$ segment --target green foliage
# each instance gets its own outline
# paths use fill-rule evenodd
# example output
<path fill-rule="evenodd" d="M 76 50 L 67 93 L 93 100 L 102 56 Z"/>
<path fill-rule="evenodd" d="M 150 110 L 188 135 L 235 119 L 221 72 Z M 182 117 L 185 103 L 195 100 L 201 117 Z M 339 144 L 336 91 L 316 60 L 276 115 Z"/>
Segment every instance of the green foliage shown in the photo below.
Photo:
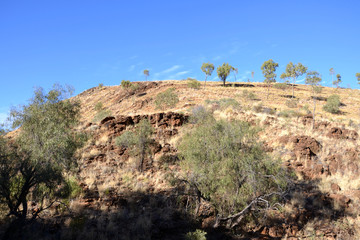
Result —
<path fill-rule="evenodd" d="M 338 73 L 336 76 L 337 79 L 331 83 L 334 85 L 337 87 L 338 87 L 338 85 L 342 82 L 341 77 L 340 73 L 339 75 Z"/>
<path fill-rule="evenodd" d="M 98 86 L 99 89 L 102 89 L 104 87 L 103 83 L 99 83 Z"/>
<path fill-rule="evenodd" d="M 360 73 L 356 73 L 355 75 L 359 84 L 360 84 Z"/>
<path fill-rule="evenodd" d="M 264 62 L 262 66 L 261 67 L 262 72 L 265 78 L 264 82 L 270 84 L 268 83 L 276 82 L 275 77 L 276 79 L 276 75 L 275 72 L 277 67 L 279 66 L 277 62 L 276 64 L 272 59 L 269 60 Z"/>
<path fill-rule="evenodd" d="M 96 115 L 94 117 L 92 121 L 94 122 L 98 122 L 102 120 L 107 117 L 112 115 L 112 112 L 109 110 L 104 108 L 102 102 L 97 102 L 94 108 L 95 112 L 96 110 Z"/>
<path fill-rule="evenodd" d="M 286 90 L 288 87 L 287 83 L 275 83 L 274 86 L 275 88 L 283 90 Z"/>
<path fill-rule="evenodd" d="M 225 86 L 226 80 L 231 71 L 232 71 L 233 67 L 227 63 L 223 63 L 223 65 L 219 66 L 218 66 L 217 70 L 217 74 L 220 80 L 223 82 L 223 86 Z"/>
<path fill-rule="evenodd" d="M 228 107 L 232 107 L 234 109 L 239 109 L 241 105 L 240 104 L 239 102 L 232 98 L 223 98 L 219 100 L 206 100 L 206 103 L 209 104 L 216 104 L 220 110 L 224 110 L 228 108 Z"/>
<path fill-rule="evenodd" d="M 156 109 L 159 109 L 164 110 L 167 108 L 172 108 L 176 106 L 176 105 L 179 101 L 178 95 L 175 92 L 175 88 L 170 88 L 165 91 L 157 95 L 155 101 Z"/>
<path fill-rule="evenodd" d="M 20 128 L 20 130 L 13 147 L 11 148 L 6 147 L 6 143 L 2 140 L 0 144 L 0 202 L 4 202 L 8 205 L 10 214 L 18 218 L 25 219 L 28 215 L 27 201 L 40 201 L 42 206 L 37 213 L 32 213 L 34 218 L 47 206 L 42 204 L 44 199 L 48 199 L 49 203 L 54 196 L 54 191 L 59 184 L 63 181 L 63 171 L 71 170 L 76 164 L 75 158 L 73 157 L 76 150 L 82 144 L 80 135 L 76 134 L 71 130 L 78 124 L 80 104 L 74 100 L 70 101 L 65 99 L 70 90 L 65 90 L 59 86 L 55 86 L 52 90 L 45 94 L 42 89 L 37 89 L 29 104 L 11 111 L 12 122 L 14 128 Z"/>
<path fill-rule="evenodd" d="M 147 78 L 149 75 L 149 70 L 145 69 L 143 72 L 145 76 L 146 79 L 145 79 L 147 82 Z"/>
<path fill-rule="evenodd" d="M 330 113 L 336 114 L 340 112 L 340 110 L 339 108 L 341 104 L 340 99 L 341 98 L 337 95 L 332 95 L 327 98 L 327 103 L 323 106 L 323 110 Z"/>
<path fill-rule="evenodd" d="M 131 88 L 129 87 L 133 84 L 129 81 L 131 80 L 122 80 L 121 83 L 121 87 L 125 89 Z"/>
<path fill-rule="evenodd" d="M 246 90 L 243 90 L 242 96 L 247 99 L 252 100 L 256 100 L 257 98 L 257 96 L 252 92 L 245 89 Z"/>
<path fill-rule="evenodd" d="M 205 74 L 206 75 L 205 80 L 205 84 L 206 86 L 206 81 L 208 76 L 211 76 L 214 69 L 214 65 L 211 63 L 203 63 L 201 67 L 201 69 Z"/>
<path fill-rule="evenodd" d="M 300 63 L 299 63 L 295 65 L 291 62 L 289 62 L 286 67 L 286 68 L 285 72 L 281 74 L 280 78 L 282 79 L 286 79 L 286 82 L 289 82 L 290 79 L 293 79 L 292 90 L 293 90 L 292 95 L 294 98 L 294 86 L 298 77 L 301 76 L 306 73 L 307 69 L 308 68 L 304 66 Z"/>
<path fill-rule="evenodd" d="M 65 180 L 63 185 L 57 194 L 60 197 L 66 199 L 73 199 L 77 197 L 82 193 L 82 189 L 77 182 L 75 178 L 72 177 Z"/>
<path fill-rule="evenodd" d="M 200 88 L 201 84 L 198 80 L 194 79 L 188 78 L 187 83 L 187 85 L 189 88 L 198 89 Z"/>
<path fill-rule="evenodd" d="M 309 71 L 306 76 L 305 83 L 311 85 L 314 94 L 317 93 L 318 93 L 322 90 L 318 89 L 320 88 L 319 82 L 320 83 L 322 79 L 320 75 L 317 71 Z"/>
<path fill-rule="evenodd" d="M 206 107 L 199 105 L 201 106 L 196 106 L 193 108 L 192 109 L 189 122 L 193 124 L 206 122 L 207 121 L 213 121 L 214 119 L 212 113 L 206 109 L 204 108 Z"/>
<path fill-rule="evenodd" d="M 152 142 L 151 135 L 153 134 L 154 130 L 148 119 L 145 119 L 140 121 L 136 128 L 134 132 L 126 131 L 120 136 L 115 139 L 116 145 L 124 147 L 129 148 L 131 155 L 137 158 L 137 168 L 139 171 L 143 171 L 143 165 L 145 158 L 151 156 L 151 152 L 150 145 Z"/>
<path fill-rule="evenodd" d="M 278 113 L 279 118 L 280 117 L 286 118 L 295 117 L 299 117 L 303 115 L 300 112 L 292 110 L 284 110 Z"/>
<path fill-rule="evenodd" d="M 253 128 L 246 122 L 220 120 L 198 125 L 190 132 L 183 137 L 179 147 L 181 159 L 181 167 L 188 173 L 184 176 L 188 181 L 195 185 L 205 199 L 208 199 L 215 208 L 219 216 L 227 216 L 240 211 L 256 197 L 283 188 L 286 184 L 280 162 L 272 159 L 264 153 L 261 146 L 257 141 L 257 129 Z M 277 201 L 276 196 L 268 201 Z M 268 175 L 274 175 L 269 179 Z"/>
<path fill-rule="evenodd" d="M 206 240 L 206 234 L 208 234 L 204 231 L 200 229 L 196 229 L 196 231 L 192 232 L 188 232 L 185 237 L 186 239 L 187 240 Z"/>

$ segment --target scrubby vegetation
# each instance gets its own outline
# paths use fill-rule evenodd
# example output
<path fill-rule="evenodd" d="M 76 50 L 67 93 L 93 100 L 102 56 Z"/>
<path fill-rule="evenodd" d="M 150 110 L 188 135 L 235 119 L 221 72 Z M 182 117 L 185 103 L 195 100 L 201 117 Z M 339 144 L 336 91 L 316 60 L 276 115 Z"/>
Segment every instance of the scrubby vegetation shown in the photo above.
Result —
<path fill-rule="evenodd" d="M 99 102 L 95 105 L 94 110 L 96 111 L 96 115 L 94 117 L 92 121 L 94 122 L 98 122 L 102 120 L 107 117 L 112 115 L 112 112 L 108 109 L 107 109 L 103 106 L 102 102 Z"/>
<path fill-rule="evenodd" d="M 323 107 L 323 109 L 327 112 L 331 113 L 336 114 L 340 112 L 340 104 L 341 106 L 340 97 L 337 95 L 332 95 L 327 98 L 327 102 Z"/>
<path fill-rule="evenodd" d="M 174 88 L 170 88 L 165 91 L 161 93 L 160 93 L 156 96 L 155 103 L 157 109 L 165 110 L 167 108 L 172 108 L 176 106 L 176 105 L 179 101 L 179 99 L 176 93 Z"/>

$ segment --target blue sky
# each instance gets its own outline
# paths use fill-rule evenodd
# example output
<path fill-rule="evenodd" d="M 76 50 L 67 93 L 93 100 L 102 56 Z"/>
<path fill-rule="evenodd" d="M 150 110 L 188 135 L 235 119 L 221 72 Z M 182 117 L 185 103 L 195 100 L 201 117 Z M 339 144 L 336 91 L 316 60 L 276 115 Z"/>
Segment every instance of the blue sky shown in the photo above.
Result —
<path fill-rule="evenodd" d="M 143 69 L 150 69 L 150 80 L 181 79 L 193 77 L 203 81 L 204 77 L 200 67 L 203 62 L 212 62 L 217 66 L 227 62 L 240 70 L 237 76 L 238 81 L 245 81 L 251 77 L 251 71 L 255 71 L 255 81 L 264 81 L 260 69 L 263 62 L 270 58 L 279 63 L 278 76 L 283 72 L 288 61 L 301 63 L 322 74 L 324 86 L 330 84 L 329 68 L 333 67 L 336 73 L 342 74 L 343 87 L 359 88 L 354 74 L 360 71 L 360 13 L 360 1 L 336 1 L 332 0 L 304 1 L 242 1 L 238 0 L 206 1 L 162 1 L 158 0 L 148 1 L 80 1 L 18 1 L 2 0 L 0 6 L 0 123 L 4 119 L 11 106 L 23 105 L 31 97 L 35 86 L 49 89 L 54 83 L 69 84 L 75 88 L 75 95 L 102 82 L 105 85 L 119 85 L 122 79 L 134 81 L 144 80 Z M 214 73 L 210 80 L 218 80 Z M 232 75 L 229 80 L 235 80 Z"/>

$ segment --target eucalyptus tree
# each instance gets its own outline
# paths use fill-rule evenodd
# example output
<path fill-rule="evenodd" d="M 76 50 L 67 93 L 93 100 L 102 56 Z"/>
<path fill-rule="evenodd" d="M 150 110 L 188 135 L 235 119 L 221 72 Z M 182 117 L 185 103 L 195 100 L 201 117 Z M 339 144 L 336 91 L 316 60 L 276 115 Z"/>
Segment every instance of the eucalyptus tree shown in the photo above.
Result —
<path fill-rule="evenodd" d="M 217 74 L 221 81 L 223 82 L 223 86 L 225 86 L 226 80 L 230 73 L 233 69 L 233 67 L 227 63 L 223 63 L 222 65 L 217 67 Z"/>
<path fill-rule="evenodd" d="M 340 83 L 342 82 L 341 77 L 341 76 L 342 75 L 338 74 L 336 76 L 337 79 L 331 83 L 338 88 Z"/>
<path fill-rule="evenodd" d="M 205 74 L 206 75 L 205 80 L 205 87 L 206 85 L 206 81 L 208 76 L 211 76 L 214 69 L 214 65 L 211 63 L 203 63 L 201 67 L 201 69 Z"/>
<path fill-rule="evenodd" d="M 148 75 L 149 77 L 149 70 L 145 69 L 143 72 L 143 73 L 145 76 L 146 82 L 147 80 Z"/>
<path fill-rule="evenodd" d="M 314 105 L 313 112 L 313 122 L 312 127 L 314 130 L 315 120 L 316 100 L 317 98 L 316 94 L 321 92 L 321 85 L 319 84 L 322 80 L 321 75 L 316 71 L 309 71 L 307 74 L 306 78 L 305 83 L 310 85 L 312 89 L 313 94 L 312 98 L 313 98 Z"/>
<path fill-rule="evenodd" d="M 306 73 L 307 69 L 308 68 L 304 66 L 300 63 L 299 63 L 295 65 L 291 62 L 289 62 L 286 67 L 286 68 L 285 72 L 281 74 L 280 78 L 283 79 L 291 79 L 293 80 L 292 89 L 292 96 L 294 99 L 294 86 L 298 77 L 299 77 Z"/>
<path fill-rule="evenodd" d="M 253 71 L 252 70 L 251 75 L 252 80 L 254 83 L 254 76 L 255 72 Z"/>
<path fill-rule="evenodd" d="M 45 94 L 42 89 L 36 90 L 34 96 L 28 104 L 12 110 L 10 116 L 14 127 L 19 129 L 13 141 L 5 143 L 4 139 L 0 139 L 0 202 L 5 204 L 8 209 L 8 216 L 15 216 L 16 227 L 20 227 L 30 220 L 37 218 L 42 211 L 49 208 L 57 201 L 56 194 L 58 187 L 64 180 L 64 172 L 69 170 L 77 164 L 74 155 L 76 150 L 81 144 L 81 136 L 72 130 L 79 123 L 80 106 L 79 102 L 71 101 L 66 98 L 68 92 L 58 87 Z M 29 201 L 37 203 L 38 207 L 36 211 L 29 211 Z"/>
<path fill-rule="evenodd" d="M 231 70 L 234 74 L 235 83 L 237 81 L 236 76 L 238 73 L 238 69 L 234 67 L 233 66 Z"/>
<path fill-rule="evenodd" d="M 359 85 L 360 83 L 360 73 L 356 73 L 356 75 L 355 75 L 357 79 Z"/>
<path fill-rule="evenodd" d="M 269 60 L 264 62 L 261 67 L 262 72 L 265 78 L 264 82 L 266 83 L 268 87 L 268 90 L 267 99 L 269 95 L 269 89 L 271 85 L 271 83 L 276 82 L 276 72 L 275 74 L 276 69 L 279 65 L 271 59 Z"/>

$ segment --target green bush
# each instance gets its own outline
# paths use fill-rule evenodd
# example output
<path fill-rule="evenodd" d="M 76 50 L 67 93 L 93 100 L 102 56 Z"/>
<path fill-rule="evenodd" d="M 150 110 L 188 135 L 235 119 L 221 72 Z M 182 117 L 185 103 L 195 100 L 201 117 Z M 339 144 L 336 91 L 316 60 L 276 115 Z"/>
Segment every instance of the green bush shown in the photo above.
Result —
<path fill-rule="evenodd" d="M 198 89 L 200 88 L 201 84 L 198 80 L 190 78 L 188 78 L 187 81 L 187 85 L 189 88 Z"/>
<path fill-rule="evenodd" d="M 323 110 L 330 113 L 336 114 L 340 112 L 340 110 L 339 108 L 341 104 L 340 99 L 341 98 L 337 95 L 332 95 L 327 98 L 327 103 L 323 106 Z"/>
<path fill-rule="evenodd" d="M 132 85 L 132 83 L 128 80 L 122 80 L 121 83 L 121 87 L 125 89 L 129 89 Z"/>
<path fill-rule="evenodd" d="M 58 194 L 59 194 L 59 197 L 63 198 L 72 199 L 77 197 L 82 193 L 82 189 L 77 182 L 75 178 L 69 178 L 65 180 L 64 184 L 60 190 Z"/>
<path fill-rule="evenodd" d="M 92 121 L 94 122 L 98 122 L 102 120 L 107 117 L 112 115 L 112 112 L 110 110 L 106 109 L 104 109 L 103 104 L 100 102 L 99 102 L 95 105 L 94 110 L 96 111 L 96 115 L 94 117 Z"/>
<path fill-rule="evenodd" d="M 200 191 L 202 195 L 215 207 L 216 211 L 220 217 L 225 217 L 241 211 L 257 196 L 264 196 L 271 205 L 279 199 L 274 195 L 268 198 L 264 195 L 274 192 L 278 192 L 281 187 L 283 190 L 286 185 L 284 170 L 282 169 L 280 161 L 272 159 L 264 152 L 261 144 L 257 142 L 258 137 L 257 133 L 258 129 L 251 127 L 247 122 L 221 120 L 198 125 L 182 138 L 179 147 L 181 159 L 181 166 L 186 172 L 183 177 Z"/>
<path fill-rule="evenodd" d="M 170 88 L 165 91 L 157 95 L 155 101 L 156 109 L 159 109 L 164 110 L 167 108 L 172 108 L 176 106 L 176 105 L 179 101 L 178 95 L 175 92 L 175 88 Z"/>
<path fill-rule="evenodd" d="M 199 105 L 200 106 L 196 106 L 193 108 L 192 109 L 190 117 L 190 123 L 194 124 L 207 121 L 212 120 L 214 119 L 212 113 L 203 106 Z"/>
<path fill-rule="evenodd" d="M 99 89 L 102 89 L 104 87 L 103 83 L 99 83 L 98 86 Z"/>
<path fill-rule="evenodd" d="M 285 83 L 276 83 L 273 85 L 274 87 L 275 88 L 283 90 L 286 90 L 288 87 L 289 86 Z"/>
<path fill-rule="evenodd" d="M 195 229 L 197 230 L 193 232 L 188 232 L 186 235 L 186 240 L 206 240 L 206 234 L 208 234 L 204 231 L 199 229 Z"/>
<path fill-rule="evenodd" d="M 115 139 L 115 144 L 119 146 L 126 147 L 130 149 L 130 154 L 137 158 L 137 168 L 139 171 L 143 171 L 143 165 L 145 158 L 151 156 L 151 152 L 150 145 L 152 142 L 151 136 L 154 130 L 148 119 L 145 119 L 140 121 L 136 128 L 134 132 L 126 131 L 121 135 Z"/>
<path fill-rule="evenodd" d="M 292 110 L 284 110 L 280 112 L 279 111 L 278 116 L 281 117 L 285 118 L 294 117 L 299 117 L 303 115 L 300 112 Z"/>
<path fill-rule="evenodd" d="M 257 98 L 257 97 L 254 93 L 249 91 L 245 89 L 244 91 L 243 89 L 243 93 L 242 96 L 247 99 L 252 100 L 256 100 Z"/>

